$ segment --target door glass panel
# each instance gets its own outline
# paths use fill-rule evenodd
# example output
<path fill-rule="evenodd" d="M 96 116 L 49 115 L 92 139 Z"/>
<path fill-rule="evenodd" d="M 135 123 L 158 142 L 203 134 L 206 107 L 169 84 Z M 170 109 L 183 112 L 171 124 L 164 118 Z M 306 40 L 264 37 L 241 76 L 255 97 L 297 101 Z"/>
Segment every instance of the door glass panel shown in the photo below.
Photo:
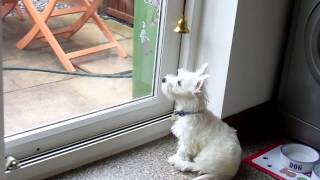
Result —
<path fill-rule="evenodd" d="M 127 0 L 109 0 L 104 2 L 99 11 L 99 16 L 102 20 L 104 26 L 108 28 L 116 41 L 114 42 L 99 29 L 94 18 L 90 18 L 76 34 L 59 33 L 60 28 L 68 27 L 78 20 L 84 12 L 60 16 L 50 17 L 47 23 L 51 31 L 57 33 L 55 37 L 66 54 L 73 56 L 72 52 L 95 46 L 101 46 L 107 43 L 116 43 L 124 50 L 128 57 L 121 57 L 119 50 L 115 47 L 76 58 L 70 58 L 75 71 L 71 71 L 66 68 L 48 42 L 48 39 L 44 38 L 39 31 L 31 43 L 22 48 L 18 45 L 35 24 L 31 17 L 26 13 L 26 9 L 23 3 L 19 3 L 19 7 L 22 13 L 24 20 L 20 16 L 17 8 L 8 15 L 3 23 L 3 57 L 4 101 L 5 135 L 9 136 L 78 117 L 86 114 L 121 105 L 139 99 L 153 96 L 155 87 L 154 79 L 156 70 L 160 15 L 162 10 L 160 0 L 145 0 L 141 1 Z M 84 0 L 71 0 L 57 3 L 54 12 L 63 9 L 78 7 L 88 10 L 84 2 L 92 2 Z M 39 13 L 44 12 L 48 5 L 48 0 L 33 0 L 33 4 L 37 7 Z"/>
<path fill-rule="evenodd" d="M 153 75 L 154 59 L 157 42 L 157 37 L 158 25 L 160 14 L 160 0 L 146 0 L 142 1 L 136 1 L 135 18 L 135 25 L 136 27 L 134 33 L 134 46 L 137 53 L 134 54 L 134 59 L 139 59 L 139 61 L 134 61 L 134 67 L 136 67 L 136 71 L 133 72 L 134 77 L 133 80 L 133 97 L 137 98 L 138 97 L 146 96 L 152 92 L 152 83 Z"/>

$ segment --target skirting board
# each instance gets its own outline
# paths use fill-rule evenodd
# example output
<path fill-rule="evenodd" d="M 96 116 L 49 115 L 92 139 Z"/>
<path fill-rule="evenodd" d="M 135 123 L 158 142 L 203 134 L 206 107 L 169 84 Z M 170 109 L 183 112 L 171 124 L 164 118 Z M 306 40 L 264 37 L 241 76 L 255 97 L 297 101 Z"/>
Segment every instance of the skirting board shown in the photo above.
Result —
<path fill-rule="evenodd" d="M 282 135 L 283 126 L 281 118 L 277 112 L 275 102 L 273 101 L 269 101 L 250 108 L 244 111 L 240 112 L 236 114 L 223 119 L 227 123 L 231 126 L 237 129 L 237 133 L 241 142 L 243 143 L 246 142 L 251 143 L 256 142 L 262 139 L 270 138 L 274 137 L 278 137 Z M 270 133 L 270 129 L 272 129 L 272 133 Z"/>

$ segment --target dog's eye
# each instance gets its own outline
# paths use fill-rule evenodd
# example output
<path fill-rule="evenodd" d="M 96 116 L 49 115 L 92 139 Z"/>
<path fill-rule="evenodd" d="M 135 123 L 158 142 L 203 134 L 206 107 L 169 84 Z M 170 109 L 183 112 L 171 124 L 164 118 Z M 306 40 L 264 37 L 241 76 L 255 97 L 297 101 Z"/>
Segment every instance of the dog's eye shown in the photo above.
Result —
<path fill-rule="evenodd" d="M 181 80 L 177 81 L 178 86 L 181 86 L 181 81 L 179 81 Z"/>

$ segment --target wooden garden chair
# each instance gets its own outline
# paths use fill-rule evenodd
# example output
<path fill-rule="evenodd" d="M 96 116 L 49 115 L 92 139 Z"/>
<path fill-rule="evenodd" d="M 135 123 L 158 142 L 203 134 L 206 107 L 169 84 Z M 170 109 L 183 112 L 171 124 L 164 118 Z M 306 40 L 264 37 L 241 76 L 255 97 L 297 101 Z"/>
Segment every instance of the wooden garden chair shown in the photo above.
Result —
<path fill-rule="evenodd" d="M 18 49 L 23 49 L 35 39 L 45 40 L 51 47 L 66 70 L 70 72 L 76 71 L 71 61 L 75 58 L 84 56 L 105 50 L 111 48 L 116 48 L 118 56 L 123 57 L 123 58 L 127 57 L 127 53 L 115 38 L 104 22 L 99 17 L 96 12 L 102 0 L 49 0 L 47 7 L 40 13 L 33 4 L 31 0 L 22 0 L 30 17 L 34 23 L 32 28 L 16 45 Z M 66 38 L 69 38 L 81 29 L 90 18 L 92 19 L 97 26 L 102 32 L 105 37 L 110 41 L 107 43 L 93 47 L 69 53 L 65 53 L 57 40 L 55 36 L 61 35 Z M 52 31 L 49 28 L 46 23 L 50 17 L 60 16 L 75 13 L 82 13 L 79 19 L 73 24 L 67 27 L 66 27 Z M 65 9 L 55 10 L 55 7 L 58 2 L 64 2 L 73 5 Z"/>
<path fill-rule="evenodd" d="M 24 17 L 18 4 L 18 1 L 20 0 L 3 0 L 2 3 L 2 7 L 1 16 L 3 20 L 11 11 L 15 10 L 17 16 L 20 20 L 24 20 Z"/>

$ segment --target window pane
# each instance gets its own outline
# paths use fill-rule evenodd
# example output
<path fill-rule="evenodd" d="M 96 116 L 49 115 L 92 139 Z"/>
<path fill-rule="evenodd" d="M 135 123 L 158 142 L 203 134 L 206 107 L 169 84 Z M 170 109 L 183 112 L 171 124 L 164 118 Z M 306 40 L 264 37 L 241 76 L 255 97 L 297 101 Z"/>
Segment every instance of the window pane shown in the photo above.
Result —
<path fill-rule="evenodd" d="M 156 59 L 160 11 L 160 0 L 146 0 L 142 1 L 126 0 L 107 0 L 100 8 L 100 15 L 103 20 L 103 24 L 110 29 L 112 35 L 129 56 L 124 58 L 119 55 L 119 50 L 115 47 L 99 52 L 72 59 L 72 64 L 76 71 L 71 73 L 62 65 L 61 60 L 53 50 L 45 38 L 41 38 L 41 31 L 34 40 L 23 49 L 17 47 L 21 39 L 29 32 L 33 25 L 31 18 L 27 15 L 25 6 L 19 2 L 25 21 L 20 21 L 16 10 L 11 12 L 3 23 L 3 35 L 4 97 L 5 132 L 7 136 L 55 123 L 126 103 L 136 99 L 153 96 Z M 59 33 L 57 29 L 75 24 L 82 14 L 78 14 L 50 17 L 47 24 L 52 32 L 56 31 L 60 36 L 55 36 L 64 51 L 72 57 L 72 52 L 112 42 L 112 38 L 106 38 L 105 34 L 97 26 L 94 18 L 89 19 L 79 31 L 70 37 L 68 33 Z M 59 3 L 55 6 L 55 11 L 77 7 L 86 8 L 83 1 L 71 0 L 68 4 Z M 33 0 L 39 12 L 44 12 L 48 5 L 48 0 Z"/>

